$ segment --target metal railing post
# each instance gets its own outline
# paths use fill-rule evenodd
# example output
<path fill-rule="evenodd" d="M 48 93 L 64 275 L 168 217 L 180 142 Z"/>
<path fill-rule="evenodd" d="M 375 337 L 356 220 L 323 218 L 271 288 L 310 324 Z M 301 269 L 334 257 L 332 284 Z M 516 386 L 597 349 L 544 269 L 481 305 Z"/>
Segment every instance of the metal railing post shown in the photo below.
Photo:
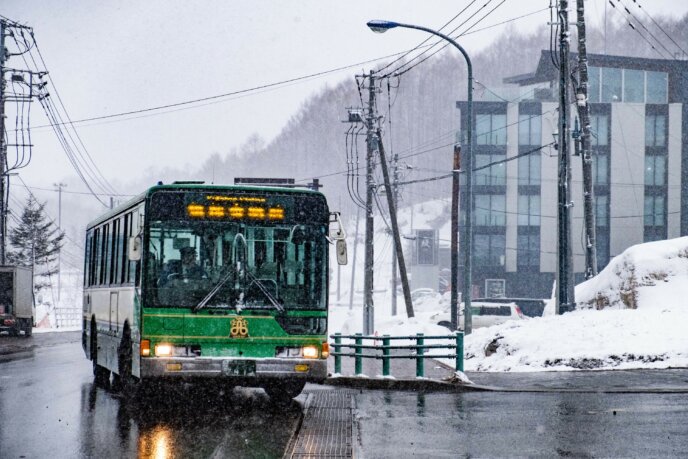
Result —
<path fill-rule="evenodd" d="M 463 332 L 456 332 L 456 370 L 463 372 L 464 370 L 464 336 Z"/>
<path fill-rule="evenodd" d="M 416 336 L 416 342 L 417 346 L 416 353 L 416 377 L 420 378 L 424 376 L 424 349 L 421 347 L 419 347 L 424 345 L 424 339 L 422 333 L 418 333 Z"/>
<path fill-rule="evenodd" d="M 361 333 L 356 333 L 355 344 L 356 345 L 355 350 L 355 375 L 359 375 L 363 374 L 362 367 L 362 337 Z"/>
<path fill-rule="evenodd" d="M 388 347 L 390 343 L 389 335 L 383 335 L 383 376 L 390 376 L 390 350 Z"/>
<path fill-rule="evenodd" d="M 341 333 L 335 333 L 334 338 L 334 349 L 335 357 L 334 370 L 336 374 L 341 374 L 341 355 L 338 354 L 341 352 Z"/>

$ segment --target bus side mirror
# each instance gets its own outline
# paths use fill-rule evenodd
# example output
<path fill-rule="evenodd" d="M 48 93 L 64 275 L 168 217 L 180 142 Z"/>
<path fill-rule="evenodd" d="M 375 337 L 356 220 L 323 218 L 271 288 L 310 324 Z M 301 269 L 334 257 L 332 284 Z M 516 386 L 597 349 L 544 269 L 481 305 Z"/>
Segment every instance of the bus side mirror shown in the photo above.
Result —
<path fill-rule="evenodd" d="M 128 243 L 128 259 L 131 261 L 139 261 L 141 258 L 141 236 L 130 236 Z"/>
<path fill-rule="evenodd" d="M 348 263 L 347 250 L 347 245 L 345 239 L 337 239 L 335 244 L 337 261 L 339 265 L 345 265 Z"/>

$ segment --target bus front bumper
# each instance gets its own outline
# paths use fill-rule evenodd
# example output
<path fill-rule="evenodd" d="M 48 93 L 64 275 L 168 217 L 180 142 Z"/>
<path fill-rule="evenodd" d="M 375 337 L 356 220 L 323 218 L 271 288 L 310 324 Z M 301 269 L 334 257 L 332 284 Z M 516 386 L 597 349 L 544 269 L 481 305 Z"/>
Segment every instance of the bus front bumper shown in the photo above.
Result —
<path fill-rule="evenodd" d="M 322 359 L 300 359 L 262 358 L 252 359 L 216 357 L 202 357 L 200 358 L 141 358 L 140 365 L 140 375 L 141 379 L 156 378 L 232 378 L 244 380 L 265 380 L 285 378 L 294 379 L 300 379 L 311 382 L 323 382 L 327 376 L 327 361 Z"/>

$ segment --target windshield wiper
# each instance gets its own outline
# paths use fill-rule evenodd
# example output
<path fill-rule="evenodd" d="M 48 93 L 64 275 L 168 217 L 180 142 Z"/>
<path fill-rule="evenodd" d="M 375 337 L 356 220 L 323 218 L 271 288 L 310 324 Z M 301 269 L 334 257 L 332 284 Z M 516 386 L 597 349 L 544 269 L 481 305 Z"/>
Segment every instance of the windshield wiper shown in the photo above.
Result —
<path fill-rule="evenodd" d="M 285 310 L 284 306 L 274 297 L 260 280 L 256 278 L 254 274 L 247 270 L 246 272 L 247 276 L 251 280 L 252 284 L 254 283 L 259 289 L 268 299 L 276 309 L 280 312 L 284 312 Z"/>
<path fill-rule="evenodd" d="M 193 313 L 195 313 L 206 306 L 206 305 L 212 298 L 224 285 L 229 279 L 233 273 L 230 265 L 228 271 L 219 281 L 208 293 L 192 310 Z"/>

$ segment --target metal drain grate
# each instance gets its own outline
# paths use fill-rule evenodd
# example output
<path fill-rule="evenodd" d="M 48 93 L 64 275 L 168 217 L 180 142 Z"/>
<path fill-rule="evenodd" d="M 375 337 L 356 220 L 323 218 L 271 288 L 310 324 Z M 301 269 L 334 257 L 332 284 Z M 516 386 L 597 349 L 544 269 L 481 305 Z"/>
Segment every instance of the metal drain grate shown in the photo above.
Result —
<path fill-rule="evenodd" d="M 353 458 L 352 442 L 353 430 L 352 405 L 353 401 L 351 392 L 339 390 L 331 391 L 318 391 L 310 392 L 306 405 L 303 420 L 296 438 L 287 450 L 284 458 L 307 458 L 311 459 L 320 458 Z"/>

